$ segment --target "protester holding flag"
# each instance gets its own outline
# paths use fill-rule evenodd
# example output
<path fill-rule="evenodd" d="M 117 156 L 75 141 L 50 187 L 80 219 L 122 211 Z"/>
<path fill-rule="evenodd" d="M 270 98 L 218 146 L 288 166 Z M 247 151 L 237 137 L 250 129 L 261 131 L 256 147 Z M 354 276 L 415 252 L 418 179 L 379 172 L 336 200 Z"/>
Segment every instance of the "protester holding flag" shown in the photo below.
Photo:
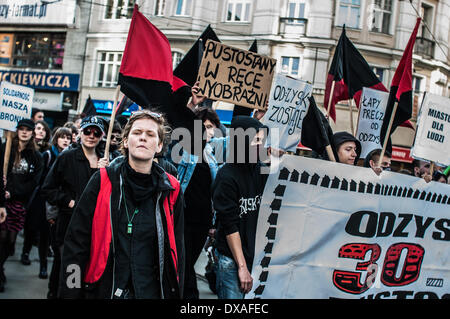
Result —
<path fill-rule="evenodd" d="M 164 119 L 161 114 L 146 110 L 133 113 L 124 129 L 121 149 L 124 156 L 117 159 L 107 168 L 96 172 L 92 177 L 83 193 L 75 210 L 67 233 L 62 260 L 63 270 L 72 265 L 79 266 L 83 282 L 82 287 L 70 287 L 66 284 L 71 273 L 62 272 L 60 296 L 64 298 L 172 299 L 182 297 L 183 286 L 184 254 L 183 231 L 184 226 L 183 213 L 183 201 L 179 182 L 153 161 L 154 156 L 162 150 L 167 130 Z"/>
<path fill-rule="evenodd" d="M 246 293 L 251 290 L 253 281 L 251 274 L 257 222 L 260 203 L 265 184 L 267 180 L 267 175 L 261 173 L 262 165 L 258 156 L 260 149 L 264 144 L 264 126 L 257 120 L 248 116 L 236 116 L 231 123 L 231 128 L 236 129 L 240 128 L 251 134 L 244 134 L 245 144 L 245 149 L 238 149 L 239 142 L 233 143 L 234 149 L 230 151 L 233 156 L 233 162 L 228 162 L 219 170 L 213 186 L 213 203 L 218 223 L 216 253 L 218 260 L 216 271 L 217 281 L 216 285 L 218 297 L 222 299 L 242 299 Z M 235 135 L 230 137 L 234 141 L 242 136 Z M 239 158 L 244 154 L 244 161 L 240 163 Z"/>
<path fill-rule="evenodd" d="M 382 171 L 387 170 L 385 171 L 389 171 L 392 169 L 390 168 L 391 162 L 391 156 L 390 152 L 385 152 L 384 155 L 382 162 L 381 160 L 381 164 L 379 167 L 379 159 L 381 155 L 382 150 L 380 149 L 373 149 L 366 157 L 363 166 L 366 167 L 370 168 L 378 175 L 380 175 Z"/>
<path fill-rule="evenodd" d="M 78 202 L 83 191 L 92 175 L 98 168 L 107 166 L 107 162 L 96 153 L 96 148 L 100 141 L 104 133 L 104 127 L 102 121 L 96 117 L 84 117 L 81 124 L 80 144 L 75 146 L 59 155 L 44 181 L 42 188 L 42 195 L 50 204 L 58 206 L 59 212 L 56 227 L 56 241 L 55 245 L 61 250 L 64 243 L 64 239 L 74 208 Z M 60 263 L 59 259 L 55 258 L 53 263 Z"/>
<path fill-rule="evenodd" d="M 17 131 L 13 138 L 6 177 L 6 182 L 5 193 L 6 201 L 5 206 L 8 214 L 5 222 L 0 225 L 0 291 L 4 291 L 4 284 L 6 279 L 3 273 L 3 267 L 5 262 L 10 255 L 14 248 L 18 232 L 23 229 L 27 212 L 26 208 L 34 190 L 38 184 L 43 170 L 42 158 L 37 149 L 34 137 L 34 131 L 35 125 L 33 121 L 29 119 L 21 119 L 17 125 Z M 5 144 L 2 145 L 1 162 L 3 167 L 5 148 Z"/>

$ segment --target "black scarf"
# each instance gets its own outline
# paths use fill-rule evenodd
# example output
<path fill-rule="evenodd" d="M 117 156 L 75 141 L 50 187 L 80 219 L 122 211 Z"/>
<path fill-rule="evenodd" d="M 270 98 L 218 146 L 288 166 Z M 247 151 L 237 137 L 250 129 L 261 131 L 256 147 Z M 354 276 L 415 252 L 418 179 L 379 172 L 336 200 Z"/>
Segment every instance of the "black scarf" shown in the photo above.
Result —
<path fill-rule="evenodd" d="M 131 200 L 137 204 L 139 204 L 144 200 L 154 196 L 158 180 L 158 177 L 153 165 L 150 174 L 145 174 L 137 172 L 132 168 L 127 161 L 123 167 L 122 171 L 124 179 L 124 183 L 126 188 L 131 196 Z"/>

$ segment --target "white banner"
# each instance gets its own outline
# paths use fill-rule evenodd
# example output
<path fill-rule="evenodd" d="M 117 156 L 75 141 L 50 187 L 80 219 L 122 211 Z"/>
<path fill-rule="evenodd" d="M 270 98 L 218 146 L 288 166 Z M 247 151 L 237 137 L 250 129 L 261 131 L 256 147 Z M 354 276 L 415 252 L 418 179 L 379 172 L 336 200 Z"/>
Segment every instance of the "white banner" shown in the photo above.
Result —
<path fill-rule="evenodd" d="M 53 0 L 47 1 L 25 0 L 0 0 L 0 24 L 26 24 L 57 25 L 65 25 L 69 26 L 74 25 L 76 0 Z"/>
<path fill-rule="evenodd" d="M 382 125 L 389 96 L 390 93 L 363 87 L 359 108 L 359 119 L 357 129 L 356 137 L 360 142 L 362 147 L 361 158 L 365 158 L 371 151 L 378 148 L 382 148 L 380 136 L 381 127 Z"/>
<path fill-rule="evenodd" d="M 30 88 L 10 83 L 11 82 L 2 81 L 0 85 L 0 128 L 5 130 L 16 131 L 17 122 L 24 118 L 30 118 L 33 102 L 34 90 Z"/>
<path fill-rule="evenodd" d="M 433 182 L 428 183 L 416 177 L 384 171 L 379 177 L 370 169 L 303 157 L 284 155 L 278 173 L 270 175 L 262 199 L 257 228 L 255 254 L 252 271 L 253 289 L 245 298 L 315 299 L 330 298 L 365 298 L 369 299 L 388 298 L 450 298 L 450 185 Z"/>
<path fill-rule="evenodd" d="M 39 92 L 35 92 L 33 100 L 33 107 L 41 110 L 56 111 L 62 111 L 62 107 L 63 93 L 61 92 L 57 93 Z"/>
<path fill-rule="evenodd" d="M 309 98 L 312 93 L 312 86 L 304 81 L 291 78 L 281 74 L 276 74 L 271 89 L 268 110 L 264 116 L 263 123 L 269 127 L 269 138 L 266 139 L 266 147 L 270 146 L 287 151 L 295 152 L 301 138 L 302 125 L 304 116 L 307 114 L 309 106 Z"/>
<path fill-rule="evenodd" d="M 411 155 L 415 158 L 429 160 L 446 166 L 450 164 L 450 98 L 444 97 L 426 92 L 419 113 L 417 122 L 416 135 L 411 151 Z"/>

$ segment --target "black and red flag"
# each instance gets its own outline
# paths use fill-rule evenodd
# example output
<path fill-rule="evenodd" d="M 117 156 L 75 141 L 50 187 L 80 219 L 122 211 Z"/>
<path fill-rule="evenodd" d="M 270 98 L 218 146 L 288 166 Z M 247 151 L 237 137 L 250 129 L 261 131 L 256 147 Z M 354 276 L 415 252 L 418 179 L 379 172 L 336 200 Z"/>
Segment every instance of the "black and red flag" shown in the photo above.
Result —
<path fill-rule="evenodd" d="M 198 39 L 177 66 L 173 72 L 173 76 L 183 81 L 188 85 L 192 87 L 195 83 L 197 79 L 198 70 L 199 70 L 205 46 L 208 39 L 218 42 L 220 42 L 216 34 L 209 24 Z"/>
<path fill-rule="evenodd" d="M 120 115 L 130 107 L 130 106 L 135 103 L 125 95 L 124 95 L 121 100 L 117 106 L 116 111 L 116 116 L 118 116 Z"/>
<path fill-rule="evenodd" d="M 353 98 L 358 108 L 363 86 L 365 87 L 388 92 L 377 76 L 375 75 L 367 62 L 350 40 L 346 35 L 345 26 L 344 26 L 335 51 L 330 69 L 328 73 L 326 84 L 324 100 L 324 108 L 327 109 L 332 89 L 333 82 L 335 82 L 329 112 L 331 118 L 336 122 L 336 117 L 335 104 L 341 101 Z"/>
<path fill-rule="evenodd" d="M 169 102 L 173 87 L 172 54 L 170 44 L 165 35 L 159 30 L 138 10 L 138 6 L 135 5 L 120 69 L 118 84 L 121 86 L 120 90 L 129 98 L 145 108 L 154 105 L 162 105 Z"/>
<path fill-rule="evenodd" d="M 412 115 L 413 101 L 412 78 L 412 58 L 413 50 L 421 18 L 417 18 L 415 27 L 411 35 L 395 73 L 391 83 L 391 89 L 380 134 L 381 143 L 383 144 L 385 139 L 390 120 L 392 115 L 395 103 L 398 103 L 394 116 L 391 129 L 388 138 L 392 135 L 396 128 L 406 121 L 410 119 Z M 391 149 L 390 140 L 387 145 L 387 150 Z"/>

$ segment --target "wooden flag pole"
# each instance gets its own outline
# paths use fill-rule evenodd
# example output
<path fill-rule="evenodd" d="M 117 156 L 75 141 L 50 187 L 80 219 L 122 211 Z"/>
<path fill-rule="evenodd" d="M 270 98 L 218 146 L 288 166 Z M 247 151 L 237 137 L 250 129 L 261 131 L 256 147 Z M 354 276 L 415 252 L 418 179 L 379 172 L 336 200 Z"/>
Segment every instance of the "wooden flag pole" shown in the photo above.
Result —
<path fill-rule="evenodd" d="M 112 111 L 109 125 L 108 130 L 106 143 L 105 147 L 104 158 L 109 159 L 109 151 L 111 139 L 112 132 L 114 124 L 117 106 L 119 94 L 120 92 L 120 85 L 117 85 L 115 93 L 115 97 Z"/>
<path fill-rule="evenodd" d="M 431 177 L 433 176 L 435 163 L 433 162 L 435 161 L 431 161 L 430 169 L 430 173 Z"/>
<path fill-rule="evenodd" d="M 395 115 L 398 106 L 398 102 L 397 100 L 394 104 L 393 110 L 391 114 L 391 116 L 388 127 L 386 133 L 384 141 L 382 150 L 378 163 L 378 167 L 381 167 L 381 164 L 386 150 L 387 144 L 390 134 L 390 133 Z"/>
<path fill-rule="evenodd" d="M 334 154 L 332 150 L 331 145 L 327 145 L 326 148 L 327 154 L 330 160 L 334 162 L 336 162 L 336 160 Z"/>
<path fill-rule="evenodd" d="M 356 132 L 354 131 L 353 114 L 353 104 L 352 99 L 353 98 L 349 99 L 349 103 L 350 119 L 350 126 L 351 134 L 354 136 Z"/>
<path fill-rule="evenodd" d="M 331 91 L 330 94 L 328 102 L 328 105 L 326 111 L 327 111 L 327 115 L 326 117 L 329 122 L 330 112 L 330 110 L 332 99 L 334 93 L 335 85 L 335 81 L 332 81 Z"/>
<path fill-rule="evenodd" d="M 12 131 L 7 130 L 3 131 L 6 133 L 6 143 L 4 156 L 3 175 L 4 179 L 6 179 L 9 162 L 10 155 L 12 142 Z"/>

